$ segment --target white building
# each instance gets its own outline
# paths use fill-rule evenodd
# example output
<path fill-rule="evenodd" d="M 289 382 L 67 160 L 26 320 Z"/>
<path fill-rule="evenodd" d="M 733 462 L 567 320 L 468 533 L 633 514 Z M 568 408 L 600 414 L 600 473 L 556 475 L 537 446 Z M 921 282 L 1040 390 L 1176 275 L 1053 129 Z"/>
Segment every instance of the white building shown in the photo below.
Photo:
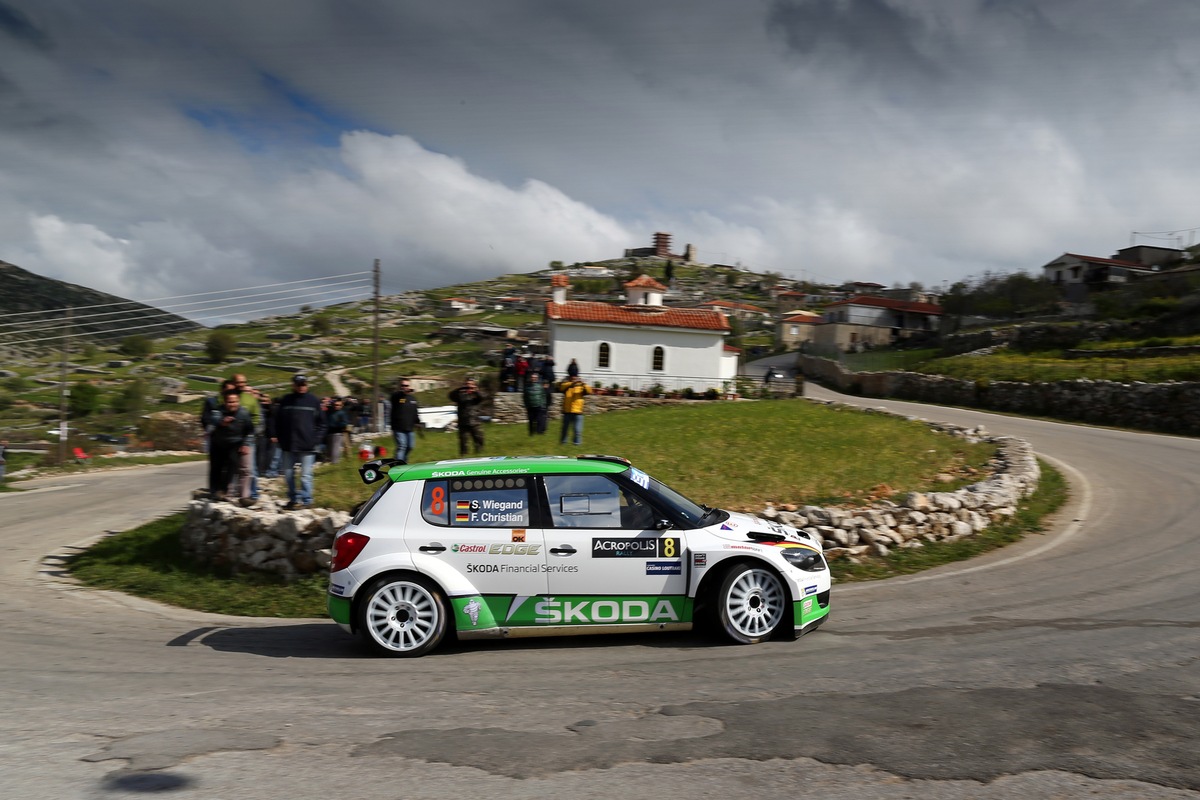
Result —
<path fill-rule="evenodd" d="M 660 384 L 665 390 L 720 390 L 737 375 L 737 350 L 726 347 L 724 340 L 730 329 L 726 316 L 712 309 L 678 309 L 661 305 L 666 287 L 645 275 L 626 283 L 626 304 L 567 301 L 568 278 L 560 274 L 552 278 L 553 299 L 546 303 L 545 314 L 551 351 L 559 374 L 564 373 L 573 358 L 578 364 L 581 378 L 591 386 L 598 382 L 606 388 L 615 384 L 638 392 Z"/>

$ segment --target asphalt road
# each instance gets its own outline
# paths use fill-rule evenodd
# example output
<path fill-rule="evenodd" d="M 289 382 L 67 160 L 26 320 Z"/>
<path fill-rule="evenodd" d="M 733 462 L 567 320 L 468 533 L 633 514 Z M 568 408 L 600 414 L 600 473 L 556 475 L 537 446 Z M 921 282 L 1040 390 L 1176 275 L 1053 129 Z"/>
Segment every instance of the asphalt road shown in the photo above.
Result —
<path fill-rule="evenodd" d="M 689 635 L 526 640 L 457 646 L 414 661 L 374 659 L 327 620 L 246 620 L 184 612 L 72 586 L 55 577 L 59 555 L 104 531 L 125 528 L 176 508 L 203 476 L 200 463 L 126 470 L 40 481 L 35 492 L 0 494 L 0 537 L 8 557 L 0 563 L 0 798 L 405 798 L 710 798 L 1200 798 L 1200 537 L 1197 533 L 1200 441 L 870 400 L 920 416 L 973 424 L 1025 438 L 1069 472 L 1075 497 L 1052 530 L 977 561 L 886 582 L 834 587 L 832 621 L 802 641 L 747 647 L 714 646 Z"/>

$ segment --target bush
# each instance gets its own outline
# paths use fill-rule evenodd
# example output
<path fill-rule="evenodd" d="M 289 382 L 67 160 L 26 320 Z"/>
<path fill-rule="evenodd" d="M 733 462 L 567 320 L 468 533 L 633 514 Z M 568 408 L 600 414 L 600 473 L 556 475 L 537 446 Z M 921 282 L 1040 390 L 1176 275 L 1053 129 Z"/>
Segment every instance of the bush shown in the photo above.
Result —
<path fill-rule="evenodd" d="M 704 391 L 704 399 L 709 400 L 715 400 L 720 397 L 720 393 L 716 388 L 710 388 Z"/>
<path fill-rule="evenodd" d="M 216 364 L 226 361 L 236 351 L 236 341 L 233 335 L 227 331 L 218 330 L 211 333 L 205 344 L 205 352 L 210 362 Z"/>
<path fill-rule="evenodd" d="M 123 339 L 118 349 L 119 353 L 137 358 L 144 358 L 150 355 L 153 351 L 153 341 L 144 335 L 131 335 Z"/>
<path fill-rule="evenodd" d="M 84 382 L 75 384 L 71 389 L 68 404 L 69 417 L 74 419 L 88 416 L 99 409 L 100 390 L 95 386 L 89 383 Z"/>

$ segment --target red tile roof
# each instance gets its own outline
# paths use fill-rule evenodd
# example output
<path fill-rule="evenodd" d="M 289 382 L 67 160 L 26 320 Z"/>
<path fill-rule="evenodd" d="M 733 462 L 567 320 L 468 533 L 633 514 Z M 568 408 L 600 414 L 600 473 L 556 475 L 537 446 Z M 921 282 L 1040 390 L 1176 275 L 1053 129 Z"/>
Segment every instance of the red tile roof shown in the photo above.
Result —
<path fill-rule="evenodd" d="M 728 344 L 724 344 L 723 348 L 725 352 L 730 352 L 741 353 L 742 349 Z"/>
<path fill-rule="evenodd" d="M 1071 253 L 1065 253 L 1064 255 L 1073 257 L 1081 260 L 1087 263 L 1112 265 L 1148 271 L 1155 271 L 1153 267 L 1138 262 L 1134 262 L 1116 259 L 1103 258 Z"/>
<path fill-rule="evenodd" d="M 719 331 L 729 331 L 730 327 L 724 315 L 712 309 L 680 309 L 663 306 L 622 306 L 599 302 L 570 301 L 565 303 L 547 302 L 545 308 L 546 318 L 553 320 L 559 320 L 635 326 L 654 326 Z"/>
<path fill-rule="evenodd" d="M 813 316 L 805 314 L 802 314 L 783 319 L 783 323 L 794 323 L 817 324 L 822 323 L 822 318 L 819 316 Z"/>
<path fill-rule="evenodd" d="M 626 287 L 643 288 L 647 288 L 667 292 L 667 287 L 645 274 L 642 274 L 637 278 L 624 284 Z"/>
<path fill-rule="evenodd" d="M 826 308 L 847 305 L 853 305 L 884 308 L 908 312 L 938 315 L 942 314 L 942 307 L 934 304 L 922 303 L 872 296 L 856 296 L 851 298 L 829 304 Z"/>

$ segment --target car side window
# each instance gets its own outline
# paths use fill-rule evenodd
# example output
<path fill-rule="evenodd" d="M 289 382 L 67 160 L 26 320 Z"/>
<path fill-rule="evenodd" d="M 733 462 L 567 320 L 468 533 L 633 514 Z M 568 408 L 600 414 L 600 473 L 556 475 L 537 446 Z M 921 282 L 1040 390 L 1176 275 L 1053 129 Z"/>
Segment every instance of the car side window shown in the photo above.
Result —
<path fill-rule="evenodd" d="M 430 481 L 425 482 L 421 504 L 422 517 L 430 524 L 453 527 L 494 527 L 499 528 L 528 527 L 530 523 L 529 477 L 488 477 Z"/>
<path fill-rule="evenodd" d="M 653 511 L 643 499 L 618 485 L 605 475 L 550 475 L 544 477 L 552 524 L 557 528 L 598 528 L 636 530 L 644 530 L 653 526 Z"/>

